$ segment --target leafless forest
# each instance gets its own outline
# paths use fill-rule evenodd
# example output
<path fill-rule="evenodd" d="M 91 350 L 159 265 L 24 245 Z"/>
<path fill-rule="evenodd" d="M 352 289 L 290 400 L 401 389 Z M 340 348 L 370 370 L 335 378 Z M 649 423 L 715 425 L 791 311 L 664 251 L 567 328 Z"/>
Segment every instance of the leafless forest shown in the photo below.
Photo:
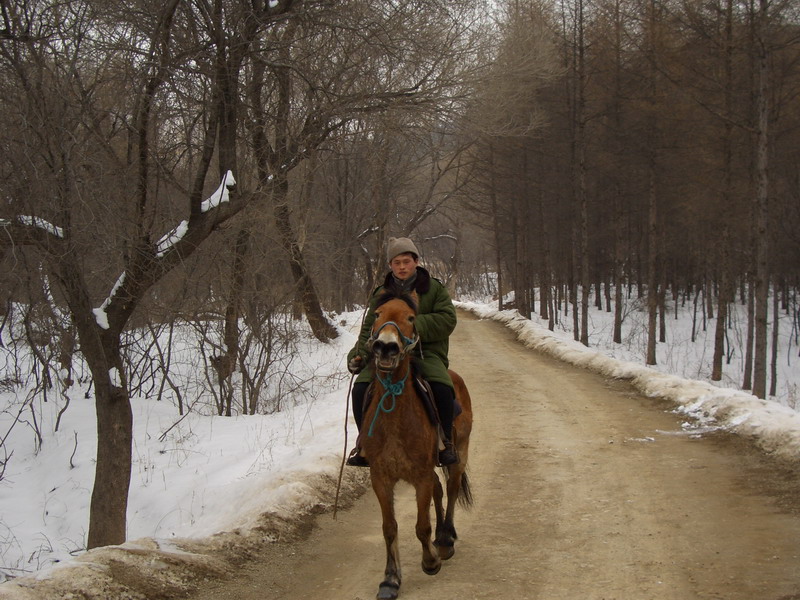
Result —
<path fill-rule="evenodd" d="M 641 294 L 649 304 L 650 342 L 645 360 L 652 365 L 665 324 L 666 300 L 701 301 L 717 326 L 715 371 L 723 369 L 727 305 L 735 301 L 750 307 L 748 375 L 741 385 L 764 398 L 769 380 L 769 315 L 796 309 L 800 219 L 800 8 L 795 1 L 639 0 L 480 3 L 457 0 L 3 0 L 0 36 L 0 138 L 3 328 L 33 356 L 43 396 L 56 384 L 69 387 L 78 360 L 91 374 L 98 419 L 97 477 L 93 493 L 89 547 L 123 542 L 131 455 L 131 399 L 149 372 L 161 388 L 173 386 L 165 367 L 171 348 L 158 343 L 176 322 L 191 323 L 202 335 L 208 368 L 219 385 L 219 414 L 263 411 L 259 394 L 274 355 L 290 333 L 285 316 L 305 316 L 319 341 L 337 336 L 331 314 L 359 306 L 385 269 L 383 250 L 388 236 L 409 235 L 419 242 L 427 265 L 454 290 L 514 292 L 516 309 L 552 318 L 558 307 L 568 308 L 584 343 L 590 302 L 618 312 L 622 295 Z M 13 365 L 2 376 L 5 388 L 28 376 Z M 242 389 L 229 384 L 234 368 L 242 373 Z"/>

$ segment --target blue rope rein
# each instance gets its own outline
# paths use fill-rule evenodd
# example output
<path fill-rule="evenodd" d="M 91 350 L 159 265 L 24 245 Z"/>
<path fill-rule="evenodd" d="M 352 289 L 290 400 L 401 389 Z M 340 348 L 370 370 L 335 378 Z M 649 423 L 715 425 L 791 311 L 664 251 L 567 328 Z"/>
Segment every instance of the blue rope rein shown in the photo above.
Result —
<path fill-rule="evenodd" d="M 410 371 L 410 369 L 401 380 L 393 383 L 390 374 L 385 378 L 375 375 L 386 391 L 382 396 L 379 402 L 370 426 L 368 432 L 368 437 L 372 437 L 373 433 L 374 427 L 381 412 L 386 413 L 391 413 L 396 407 L 396 398 L 401 395 Z M 383 402 L 391 395 L 391 406 L 387 407 Z"/>

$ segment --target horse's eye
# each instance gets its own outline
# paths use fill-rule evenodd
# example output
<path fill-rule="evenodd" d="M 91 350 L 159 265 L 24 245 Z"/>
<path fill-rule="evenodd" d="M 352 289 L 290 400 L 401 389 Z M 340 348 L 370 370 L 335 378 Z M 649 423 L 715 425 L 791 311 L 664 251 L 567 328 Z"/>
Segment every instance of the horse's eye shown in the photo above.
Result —
<path fill-rule="evenodd" d="M 408 319 L 409 323 L 413 323 L 415 320 L 415 316 L 409 316 Z"/>

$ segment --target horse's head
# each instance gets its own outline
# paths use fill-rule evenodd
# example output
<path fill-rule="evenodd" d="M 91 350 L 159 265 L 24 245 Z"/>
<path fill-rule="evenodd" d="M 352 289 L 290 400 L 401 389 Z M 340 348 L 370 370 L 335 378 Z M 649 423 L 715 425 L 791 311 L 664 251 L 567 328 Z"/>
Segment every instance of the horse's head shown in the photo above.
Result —
<path fill-rule="evenodd" d="M 386 373 L 395 370 L 417 344 L 419 339 L 416 333 L 414 324 L 417 308 L 417 299 L 415 293 L 409 294 L 388 288 L 377 301 L 375 313 L 376 317 L 367 346 L 374 358 L 377 371 Z"/>

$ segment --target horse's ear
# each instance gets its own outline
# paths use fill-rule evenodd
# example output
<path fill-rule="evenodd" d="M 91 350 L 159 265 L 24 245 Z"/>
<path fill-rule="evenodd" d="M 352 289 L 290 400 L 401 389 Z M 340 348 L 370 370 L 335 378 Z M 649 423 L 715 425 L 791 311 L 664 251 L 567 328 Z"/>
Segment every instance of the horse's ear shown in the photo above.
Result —
<path fill-rule="evenodd" d="M 419 298 L 417 293 L 416 290 L 412 290 L 409 296 L 413 299 L 415 306 L 419 306 Z"/>

